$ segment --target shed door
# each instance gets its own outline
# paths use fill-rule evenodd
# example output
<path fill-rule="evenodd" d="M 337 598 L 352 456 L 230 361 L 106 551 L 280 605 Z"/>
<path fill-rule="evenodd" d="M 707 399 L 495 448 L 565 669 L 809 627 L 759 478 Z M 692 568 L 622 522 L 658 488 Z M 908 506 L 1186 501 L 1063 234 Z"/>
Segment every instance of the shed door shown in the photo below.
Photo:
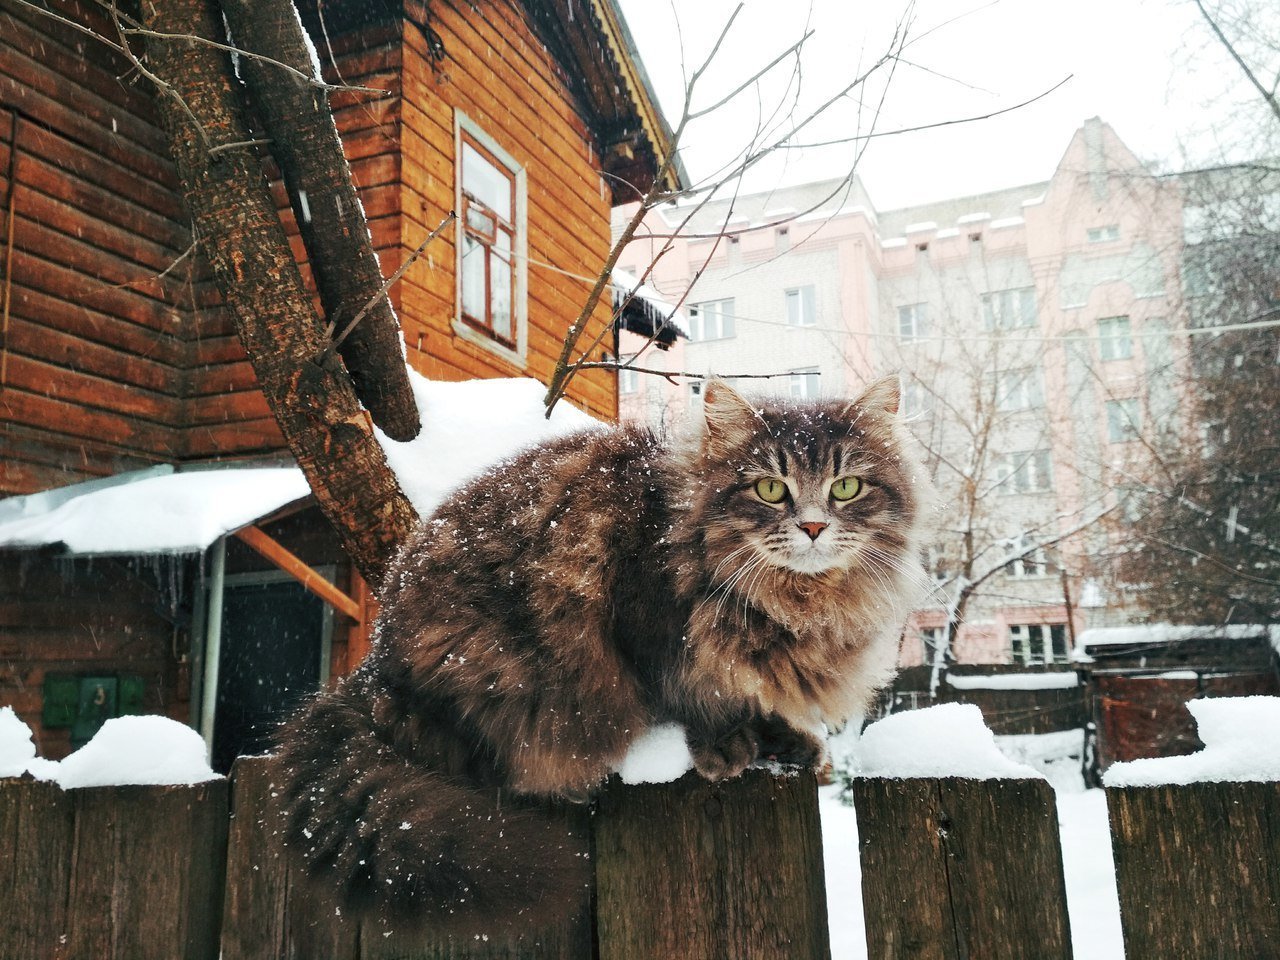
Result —
<path fill-rule="evenodd" d="M 225 588 L 212 758 L 212 766 L 220 772 L 228 772 L 236 756 L 260 754 L 269 750 L 273 730 L 301 698 L 316 691 L 324 677 L 323 662 L 328 646 L 329 613 L 324 603 L 293 580 L 233 582 L 230 577 Z"/>

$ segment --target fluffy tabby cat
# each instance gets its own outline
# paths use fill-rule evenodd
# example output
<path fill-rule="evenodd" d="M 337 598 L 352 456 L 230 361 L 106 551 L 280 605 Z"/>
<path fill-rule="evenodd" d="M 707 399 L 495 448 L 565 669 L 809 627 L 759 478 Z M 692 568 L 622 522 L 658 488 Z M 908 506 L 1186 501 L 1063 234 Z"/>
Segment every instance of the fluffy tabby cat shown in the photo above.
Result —
<path fill-rule="evenodd" d="M 373 651 L 356 673 L 308 705 L 282 732 L 276 774 L 288 845 L 301 853 L 311 874 L 338 887 L 346 902 L 376 904 L 389 918 L 413 917 L 444 929 L 521 928 L 575 902 L 590 869 L 571 849 L 566 826 L 543 813 L 546 799 L 584 799 L 616 768 L 636 736 L 658 721 L 683 723 L 697 770 L 710 779 L 735 776 L 760 757 L 811 765 L 821 760 L 820 723 L 838 724 L 860 711 L 895 669 L 896 642 L 921 580 L 917 559 L 925 483 L 900 431 L 896 377 L 875 382 L 856 401 L 746 401 L 721 381 L 707 386 L 701 434 L 671 445 L 636 427 L 590 432 L 536 446 L 462 488 L 429 519 L 399 557 L 388 582 Z"/>

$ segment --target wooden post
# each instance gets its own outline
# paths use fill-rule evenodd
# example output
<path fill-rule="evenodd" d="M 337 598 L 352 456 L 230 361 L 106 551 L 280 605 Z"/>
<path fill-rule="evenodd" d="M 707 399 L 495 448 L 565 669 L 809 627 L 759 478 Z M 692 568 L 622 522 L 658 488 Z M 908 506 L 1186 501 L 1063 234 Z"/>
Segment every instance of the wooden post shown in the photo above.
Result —
<path fill-rule="evenodd" d="M 860 839 L 868 953 L 879 960 L 968 960 L 1022 960 L 1027 957 L 1071 959 L 1072 955 L 1056 809 L 1052 788 L 1044 780 L 893 779 L 855 779 L 853 789 Z M 835 904 L 832 909 L 854 909 L 854 905 Z"/>
<path fill-rule="evenodd" d="M 228 855 L 226 907 L 223 922 L 223 960 L 307 960 L 314 957 L 329 960 L 591 960 L 590 906 L 584 901 L 580 915 L 550 926 L 542 935 L 517 940 L 505 937 L 466 940 L 386 931 L 380 924 L 342 915 L 334 903 L 317 894 L 296 872 L 281 845 L 271 820 L 268 804 L 271 786 L 265 757 L 239 758 L 233 772 L 233 818 Z"/>
<path fill-rule="evenodd" d="M 1110 818 L 1126 956 L 1130 960 L 1176 957 L 1213 957 L 1222 960 L 1249 960 L 1280 957 L 1280 783 L 1206 783 L 1106 790 Z"/>
<path fill-rule="evenodd" d="M 602 795 L 594 822 L 599 960 L 650 960 L 669 957 L 684 960 L 827 960 L 829 951 L 822 852 L 815 779 L 811 773 L 775 775 L 763 770 L 750 770 L 740 778 L 711 784 L 692 774 L 673 784 L 625 786 L 614 780 Z"/>
<path fill-rule="evenodd" d="M 64 792 L 55 785 L 11 780 L 0 783 L 0 823 L 7 832 L 0 858 L 0 878 L 9 894 L 0 929 L 0 956 L 33 960 L 90 957 L 103 960 L 215 960 L 217 956 L 227 832 L 227 783 L 221 779 L 193 786 L 155 787 L 134 786 L 86 788 Z"/>
<path fill-rule="evenodd" d="M 54 784 L 15 779 L 0 779 L 0 880 L 5 905 L 0 911 L 0 958 L 40 958 L 53 956 L 56 949 L 65 949 L 67 930 L 67 898 L 74 831 L 74 812 L 71 797 Z"/>

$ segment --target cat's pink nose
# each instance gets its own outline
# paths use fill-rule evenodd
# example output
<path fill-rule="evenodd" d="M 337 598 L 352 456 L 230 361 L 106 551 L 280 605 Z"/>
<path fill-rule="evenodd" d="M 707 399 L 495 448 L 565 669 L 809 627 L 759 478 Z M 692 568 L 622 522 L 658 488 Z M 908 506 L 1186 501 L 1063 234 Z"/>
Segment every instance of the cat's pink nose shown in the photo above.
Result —
<path fill-rule="evenodd" d="M 815 541 L 828 524 L 821 522 L 809 522 L 799 523 L 796 525 L 808 535 L 810 539 Z"/>

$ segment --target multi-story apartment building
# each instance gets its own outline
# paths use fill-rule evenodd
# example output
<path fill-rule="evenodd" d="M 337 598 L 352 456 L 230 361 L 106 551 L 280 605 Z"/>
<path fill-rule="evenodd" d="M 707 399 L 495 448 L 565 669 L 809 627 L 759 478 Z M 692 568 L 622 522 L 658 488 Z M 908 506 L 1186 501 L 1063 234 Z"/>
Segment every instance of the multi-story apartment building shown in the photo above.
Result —
<path fill-rule="evenodd" d="M 651 272 L 653 285 L 672 301 L 684 301 L 690 341 L 680 349 L 638 364 L 698 374 L 786 374 L 743 386 L 798 396 L 854 396 L 870 378 L 898 370 L 903 380 L 903 407 L 942 496 L 930 565 L 938 587 L 904 638 L 902 663 L 920 663 L 944 640 L 960 662 L 1065 661 L 1074 635 L 1086 627 L 1126 622 L 1133 611 L 1097 562 L 1117 536 L 1112 520 L 1127 509 L 1126 492 L 1141 485 L 1148 444 L 1161 432 L 1185 430 L 1178 414 L 1186 355 L 1179 273 L 1183 200 L 1179 180 L 1152 176 L 1106 124 L 1095 118 L 1076 131 L 1048 181 L 894 211 L 877 211 L 859 181 L 811 184 L 692 207 L 661 208 L 648 214 L 653 235 L 668 234 L 689 218 Z M 671 422 L 698 404 L 701 382 L 632 375 L 620 382 L 622 415 Z M 656 237 L 630 243 L 620 264 L 641 274 L 668 241 Z M 623 339 L 622 350 L 634 352 L 641 341 Z"/>

